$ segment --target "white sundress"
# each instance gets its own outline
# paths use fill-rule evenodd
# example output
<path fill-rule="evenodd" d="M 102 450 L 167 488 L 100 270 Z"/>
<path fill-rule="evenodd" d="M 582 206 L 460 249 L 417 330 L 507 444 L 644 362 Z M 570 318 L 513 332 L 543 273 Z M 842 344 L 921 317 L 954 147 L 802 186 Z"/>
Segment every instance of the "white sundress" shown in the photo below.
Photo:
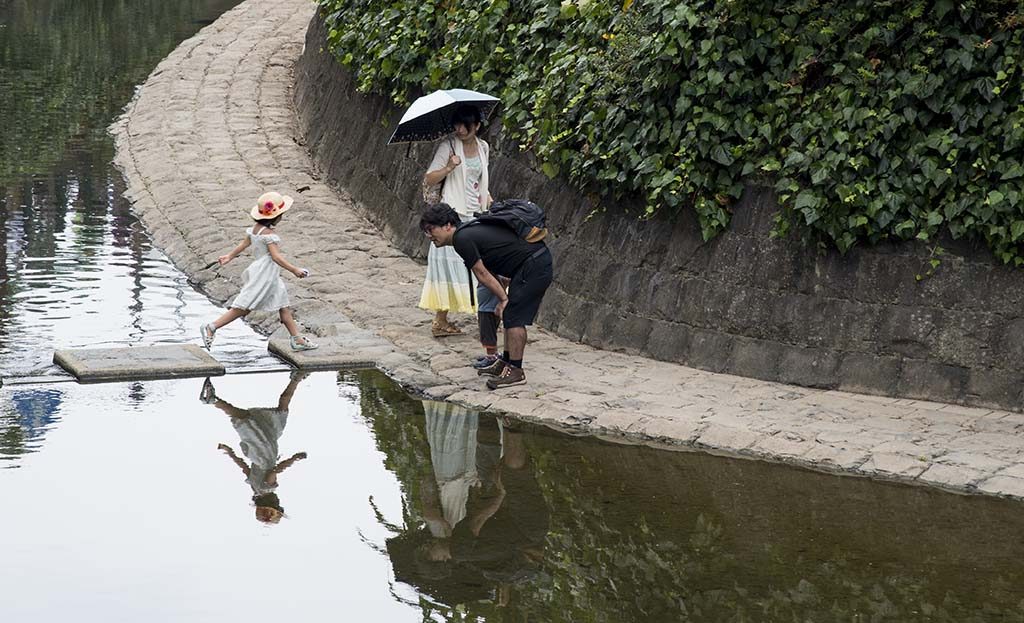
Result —
<path fill-rule="evenodd" d="M 289 299 L 285 285 L 280 276 L 280 267 L 270 255 L 268 244 L 273 243 L 280 244 L 280 238 L 275 234 L 255 234 L 248 230 L 254 259 L 243 273 L 243 287 L 229 307 L 253 311 L 275 311 L 290 305 Z"/>
<path fill-rule="evenodd" d="M 278 441 L 283 433 L 287 421 L 288 411 L 274 408 L 251 408 L 248 417 L 232 417 L 231 421 L 241 441 L 241 450 L 250 463 L 250 471 L 246 479 L 255 494 L 263 494 L 273 491 L 278 485 L 267 483 L 267 476 L 276 468 L 279 457 Z"/>

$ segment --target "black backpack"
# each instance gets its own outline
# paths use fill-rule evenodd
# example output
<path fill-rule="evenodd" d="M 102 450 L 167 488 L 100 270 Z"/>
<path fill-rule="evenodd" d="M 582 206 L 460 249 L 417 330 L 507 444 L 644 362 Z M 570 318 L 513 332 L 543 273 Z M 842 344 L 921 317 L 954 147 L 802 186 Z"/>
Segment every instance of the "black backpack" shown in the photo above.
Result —
<path fill-rule="evenodd" d="M 474 214 L 476 222 L 488 224 L 499 224 L 511 228 L 519 237 L 528 242 L 533 243 L 543 240 L 547 234 L 546 219 L 543 209 L 534 203 L 524 199 L 508 199 L 493 203 L 488 212 Z"/>

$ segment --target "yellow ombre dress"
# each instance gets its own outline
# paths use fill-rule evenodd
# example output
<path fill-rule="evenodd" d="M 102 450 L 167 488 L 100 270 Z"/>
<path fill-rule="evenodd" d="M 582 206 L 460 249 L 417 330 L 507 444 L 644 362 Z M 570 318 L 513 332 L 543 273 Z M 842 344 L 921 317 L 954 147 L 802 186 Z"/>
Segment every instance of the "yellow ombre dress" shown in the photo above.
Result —
<path fill-rule="evenodd" d="M 475 298 L 476 280 L 452 246 L 437 248 L 431 242 L 428 252 L 427 270 L 418 307 L 429 310 L 476 314 L 477 309 Z M 464 222 L 472 217 L 472 213 L 481 209 L 481 198 L 489 197 L 488 182 L 488 144 L 477 137 L 478 157 L 466 158 L 461 140 L 442 141 L 438 147 L 428 171 L 434 171 L 445 167 L 453 149 L 463 162 L 445 177 L 441 200 L 457 211 Z"/>
<path fill-rule="evenodd" d="M 476 285 L 462 259 L 451 246 L 438 248 L 431 244 L 428 253 L 428 261 L 427 272 L 422 291 L 419 307 L 430 310 L 469 313 L 476 313 L 476 306 L 472 294 Z"/>

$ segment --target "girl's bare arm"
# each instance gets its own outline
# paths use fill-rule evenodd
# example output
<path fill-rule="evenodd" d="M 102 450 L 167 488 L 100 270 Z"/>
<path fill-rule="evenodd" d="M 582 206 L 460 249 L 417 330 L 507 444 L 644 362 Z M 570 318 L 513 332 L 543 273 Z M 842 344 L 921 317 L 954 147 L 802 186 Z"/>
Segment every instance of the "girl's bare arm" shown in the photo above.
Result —
<path fill-rule="evenodd" d="M 249 467 L 242 459 L 237 456 L 232 448 L 225 444 L 222 443 L 217 446 L 218 449 L 223 451 L 243 472 L 247 477 L 251 471 Z"/>
<path fill-rule="evenodd" d="M 290 272 L 299 278 L 303 278 L 305 274 L 303 270 L 293 265 L 284 257 L 276 243 L 269 243 L 267 246 L 273 261 L 286 270 Z"/>
<path fill-rule="evenodd" d="M 223 265 L 229 262 L 243 252 L 243 251 L 250 246 L 250 239 L 247 235 L 230 253 L 219 257 L 218 262 Z"/>
<path fill-rule="evenodd" d="M 307 458 L 307 452 L 298 452 L 291 457 L 278 463 L 272 471 L 279 474 L 291 466 L 296 462 Z"/>

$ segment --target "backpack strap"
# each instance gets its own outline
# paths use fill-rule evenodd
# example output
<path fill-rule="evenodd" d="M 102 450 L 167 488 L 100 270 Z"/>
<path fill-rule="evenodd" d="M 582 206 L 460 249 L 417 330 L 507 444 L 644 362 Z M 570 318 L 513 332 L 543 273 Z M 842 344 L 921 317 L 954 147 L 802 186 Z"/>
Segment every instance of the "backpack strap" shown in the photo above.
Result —
<path fill-rule="evenodd" d="M 477 304 L 475 292 L 476 289 L 473 284 L 473 277 L 472 268 L 466 266 L 469 279 L 469 286 L 471 298 L 471 305 L 476 306 Z M 457 233 L 462 230 L 469 227 L 482 224 L 476 218 L 459 224 L 456 228 L 455 233 Z"/>

